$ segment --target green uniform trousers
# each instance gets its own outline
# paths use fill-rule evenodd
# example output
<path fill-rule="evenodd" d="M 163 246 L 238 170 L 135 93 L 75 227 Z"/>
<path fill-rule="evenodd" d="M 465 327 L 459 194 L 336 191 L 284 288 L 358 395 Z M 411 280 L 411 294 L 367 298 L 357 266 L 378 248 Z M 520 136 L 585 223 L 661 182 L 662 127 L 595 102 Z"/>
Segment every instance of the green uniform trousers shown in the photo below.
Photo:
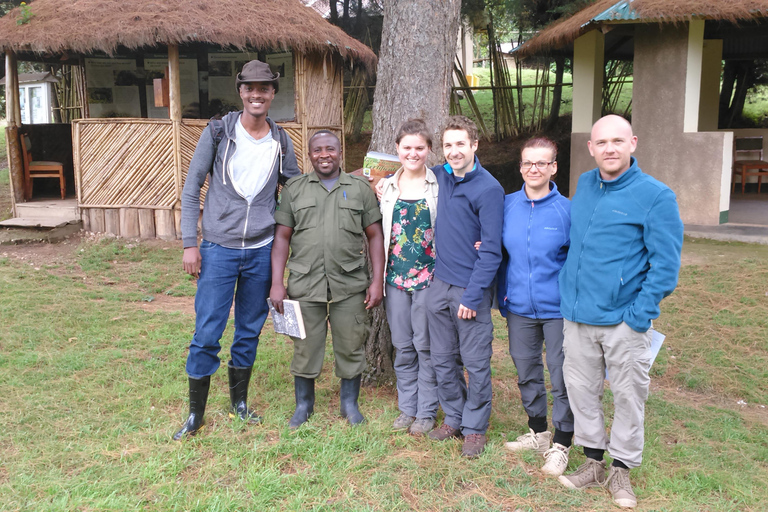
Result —
<path fill-rule="evenodd" d="M 306 339 L 292 338 L 294 345 L 294 355 L 290 369 L 292 375 L 312 379 L 317 378 L 321 373 L 324 356 L 328 322 L 331 326 L 333 348 L 335 359 L 335 372 L 338 378 L 351 379 L 361 374 L 366 366 L 364 346 L 370 330 L 368 316 L 364 302 L 366 293 L 364 291 L 338 302 L 307 302 L 299 300 L 306 333 Z"/>

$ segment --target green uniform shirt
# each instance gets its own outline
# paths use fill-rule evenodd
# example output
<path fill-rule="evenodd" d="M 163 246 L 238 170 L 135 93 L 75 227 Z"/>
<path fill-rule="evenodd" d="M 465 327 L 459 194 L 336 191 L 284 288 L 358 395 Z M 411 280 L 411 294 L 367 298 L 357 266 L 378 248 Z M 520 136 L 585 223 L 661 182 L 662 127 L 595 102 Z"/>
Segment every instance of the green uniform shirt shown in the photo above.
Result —
<path fill-rule="evenodd" d="M 366 289 L 370 283 L 368 267 L 363 251 L 364 228 L 382 219 L 375 195 L 365 179 L 342 172 L 335 186 L 329 192 L 320 181 L 316 173 L 312 172 L 290 180 L 282 190 L 280 204 L 274 216 L 277 223 L 294 229 L 290 244 L 291 252 L 287 267 L 290 271 L 287 286 L 287 293 L 292 300 L 327 302 L 329 289 L 331 301 L 340 301 Z"/>

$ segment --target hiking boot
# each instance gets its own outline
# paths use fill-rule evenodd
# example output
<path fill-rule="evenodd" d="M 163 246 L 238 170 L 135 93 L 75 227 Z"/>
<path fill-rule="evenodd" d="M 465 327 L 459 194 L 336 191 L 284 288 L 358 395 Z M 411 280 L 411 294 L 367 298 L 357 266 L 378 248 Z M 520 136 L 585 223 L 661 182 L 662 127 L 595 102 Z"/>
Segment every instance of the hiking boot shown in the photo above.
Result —
<path fill-rule="evenodd" d="M 411 435 L 418 436 L 422 436 L 428 433 L 433 429 L 435 424 L 435 420 L 431 418 L 417 418 L 411 425 L 408 429 L 408 431 Z"/>
<path fill-rule="evenodd" d="M 477 458 L 483 453 L 486 442 L 486 436 L 483 434 L 467 434 L 465 437 L 462 449 L 462 456 L 468 458 Z"/>
<path fill-rule="evenodd" d="M 513 452 L 516 452 L 530 450 L 542 455 L 550 448 L 550 441 L 552 436 L 551 432 L 547 431 L 536 433 L 531 429 L 528 433 L 518 437 L 515 441 L 505 443 L 505 448 Z"/>
<path fill-rule="evenodd" d="M 544 457 L 547 461 L 541 469 L 543 473 L 553 476 L 558 476 L 562 475 L 567 467 L 570 448 L 562 445 L 558 443 L 554 443 L 552 448 L 551 448 L 544 453 Z"/>
<path fill-rule="evenodd" d="M 611 466 L 608 477 L 605 483 L 612 496 L 614 502 L 623 508 L 632 508 L 636 507 L 637 503 L 636 497 L 632 489 L 629 477 L 629 469 L 619 468 L 621 467 Z"/>
<path fill-rule="evenodd" d="M 585 463 L 580 466 L 575 472 L 569 475 L 558 477 L 559 482 L 571 489 L 586 489 L 584 488 L 603 486 L 605 479 L 605 475 L 606 465 L 604 461 L 598 461 L 594 459 L 587 458 Z"/>
<path fill-rule="evenodd" d="M 415 417 L 407 415 L 406 413 L 401 413 L 395 420 L 393 424 L 393 430 L 403 430 L 407 429 L 414 423 Z"/>
<path fill-rule="evenodd" d="M 452 438 L 461 439 L 462 435 L 460 430 L 456 429 L 445 423 L 443 423 L 440 427 L 436 429 L 429 432 L 428 437 L 433 440 L 438 441 L 443 441 L 447 439 Z"/>

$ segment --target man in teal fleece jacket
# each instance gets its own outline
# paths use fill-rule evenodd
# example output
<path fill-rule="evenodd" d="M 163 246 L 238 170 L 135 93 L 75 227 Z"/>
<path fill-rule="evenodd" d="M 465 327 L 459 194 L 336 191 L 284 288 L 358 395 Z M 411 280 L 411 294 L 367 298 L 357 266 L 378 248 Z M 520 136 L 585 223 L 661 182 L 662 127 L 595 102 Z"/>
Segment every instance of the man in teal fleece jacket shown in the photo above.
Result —
<path fill-rule="evenodd" d="M 632 154 L 637 144 L 631 125 L 621 117 L 610 114 L 593 125 L 588 148 L 598 167 L 581 175 L 571 209 L 571 246 L 559 279 L 564 327 L 564 376 L 575 421 L 575 443 L 584 447 L 587 461 L 572 474 L 560 477 L 560 482 L 570 488 L 580 489 L 600 485 L 607 486 L 619 507 L 636 507 L 636 499 L 629 480 L 629 469 L 641 465 L 644 440 L 644 407 L 648 396 L 652 320 L 660 315 L 659 303 L 675 289 L 678 277 L 683 235 L 683 227 L 674 193 L 664 184 L 642 172 Z M 615 413 L 609 441 L 605 428 L 602 401 L 606 368 L 614 398 Z M 603 456 L 606 448 L 613 460 L 607 479 Z"/>

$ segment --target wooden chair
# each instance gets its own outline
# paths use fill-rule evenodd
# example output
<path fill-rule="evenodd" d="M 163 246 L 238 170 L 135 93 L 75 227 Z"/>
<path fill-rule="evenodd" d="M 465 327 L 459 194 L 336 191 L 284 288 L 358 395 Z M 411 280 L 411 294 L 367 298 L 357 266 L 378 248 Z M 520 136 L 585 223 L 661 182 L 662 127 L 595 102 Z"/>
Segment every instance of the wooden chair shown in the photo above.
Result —
<path fill-rule="evenodd" d="M 763 135 L 755 136 L 735 137 L 733 145 L 732 189 L 732 193 L 734 193 L 736 184 L 736 176 L 740 177 L 742 194 L 744 195 L 747 178 L 751 176 L 758 176 L 758 193 L 759 195 L 763 177 L 768 176 L 768 162 L 763 160 Z M 749 159 L 737 159 L 741 155 L 746 155 Z"/>
<path fill-rule="evenodd" d="M 33 161 L 31 140 L 27 134 L 22 134 L 21 139 L 25 181 L 24 196 L 26 201 L 32 198 L 32 180 L 38 178 L 59 178 L 61 198 L 65 200 L 66 190 L 66 183 L 63 163 L 52 161 Z"/>

